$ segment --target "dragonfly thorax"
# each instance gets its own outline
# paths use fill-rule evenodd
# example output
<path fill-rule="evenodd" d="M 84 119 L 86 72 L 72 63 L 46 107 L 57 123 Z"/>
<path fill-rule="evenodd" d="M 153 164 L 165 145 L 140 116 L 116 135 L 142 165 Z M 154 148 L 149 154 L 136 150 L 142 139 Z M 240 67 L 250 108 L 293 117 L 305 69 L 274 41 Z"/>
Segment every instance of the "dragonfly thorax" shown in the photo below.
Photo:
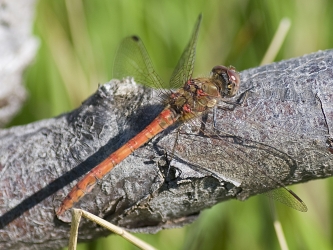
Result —
<path fill-rule="evenodd" d="M 187 81 L 184 86 L 171 94 L 169 96 L 167 103 L 176 113 L 180 115 L 180 120 L 187 120 L 198 116 L 208 109 L 215 106 L 220 95 L 218 86 L 213 83 L 209 78 L 195 78 Z"/>
<path fill-rule="evenodd" d="M 217 104 L 217 99 L 228 97 L 227 98 L 233 97 L 238 91 L 240 82 L 240 78 L 234 67 L 216 66 L 212 69 L 212 75 L 208 78 L 201 78 L 191 79 L 186 82 L 183 87 L 169 95 L 167 103 L 180 117 L 183 120 L 188 120 L 201 114 L 208 109 L 213 107 Z"/>

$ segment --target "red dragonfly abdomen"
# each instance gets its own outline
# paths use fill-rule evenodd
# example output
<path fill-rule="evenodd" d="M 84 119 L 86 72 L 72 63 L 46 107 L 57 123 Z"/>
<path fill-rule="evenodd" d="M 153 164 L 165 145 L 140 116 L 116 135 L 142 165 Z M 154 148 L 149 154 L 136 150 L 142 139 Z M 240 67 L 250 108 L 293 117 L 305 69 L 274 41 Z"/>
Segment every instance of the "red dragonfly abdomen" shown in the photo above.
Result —
<path fill-rule="evenodd" d="M 61 205 L 57 211 L 57 215 L 61 215 L 67 210 L 73 207 L 74 203 L 78 201 L 88 192 L 93 188 L 97 180 L 102 178 L 116 166 L 133 152 L 147 142 L 153 137 L 164 130 L 168 127 L 173 124 L 177 121 L 179 117 L 173 109 L 166 107 L 149 125 L 138 134 L 117 150 L 102 162 L 90 171 L 82 180 L 78 182 L 75 186 L 63 201 Z"/>

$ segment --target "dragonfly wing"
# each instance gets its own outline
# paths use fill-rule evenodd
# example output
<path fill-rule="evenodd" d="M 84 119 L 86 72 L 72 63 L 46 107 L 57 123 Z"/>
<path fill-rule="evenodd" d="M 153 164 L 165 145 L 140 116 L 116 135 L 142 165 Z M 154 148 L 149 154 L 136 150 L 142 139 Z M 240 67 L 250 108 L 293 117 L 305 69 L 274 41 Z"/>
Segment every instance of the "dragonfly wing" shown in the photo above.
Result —
<path fill-rule="evenodd" d="M 191 38 L 187 46 L 179 60 L 177 65 L 171 77 L 169 85 L 170 88 L 179 88 L 183 86 L 187 80 L 191 78 L 192 76 L 194 65 L 197 40 L 198 35 L 202 17 L 201 13 L 199 16 L 196 24 Z"/>
<path fill-rule="evenodd" d="M 293 160 L 286 154 L 266 144 L 228 133 L 224 133 L 208 126 L 212 123 L 206 123 L 205 131 L 205 135 L 198 135 L 202 130 L 199 119 L 191 120 L 192 125 L 188 126 L 184 125 L 180 130 L 177 136 L 178 141 L 174 148 L 170 148 L 171 143 L 164 138 L 160 142 L 162 147 L 171 152 L 174 152 L 174 160 L 180 159 L 183 162 L 187 162 L 192 166 L 197 166 L 197 169 L 202 169 L 220 177 L 224 180 L 232 180 L 232 183 L 240 183 L 241 188 L 245 190 L 258 191 L 265 194 L 278 201 L 292 208 L 303 212 L 308 211 L 305 203 L 295 194 L 290 190 L 284 187 L 282 180 L 286 178 L 290 175 L 290 170 L 295 166 Z M 278 189 L 267 192 L 268 188 L 275 186 L 283 187 Z"/>
<path fill-rule="evenodd" d="M 282 188 L 276 189 L 263 193 L 273 199 L 282 203 L 290 207 L 302 212 L 306 212 L 308 210 L 306 204 L 291 190 L 284 187 Z"/>
<path fill-rule="evenodd" d="M 116 54 L 113 69 L 113 77 L 119 79 L 129 76 L 133 77 L 137 83 L 154 88 L 162 88 L 164 85 L 162 80 L 155 70 L 152 64 L 151 60 L 145 47 L 142 41 L 139 37 L 135 36 L 131 36 L 124 39 L 121 44 Z"/>

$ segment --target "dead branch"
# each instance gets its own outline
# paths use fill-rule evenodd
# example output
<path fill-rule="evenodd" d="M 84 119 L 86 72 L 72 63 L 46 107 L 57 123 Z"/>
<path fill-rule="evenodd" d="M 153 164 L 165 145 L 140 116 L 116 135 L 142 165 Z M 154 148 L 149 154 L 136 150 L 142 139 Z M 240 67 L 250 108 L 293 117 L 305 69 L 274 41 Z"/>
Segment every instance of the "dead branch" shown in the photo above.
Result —
<path fill-rule="evenodd" d="M 243 93 L 247 90 L 247 98 L 231 112 L 222 107 L 207 114 L 204 128 L 200 131 L 184 125 L 177 131 L 179 124 L 158 136 L 134 153 L 112 171 L 88 194 L 76 205 L 130 231 L 143 232 L 155 232 L 164 228 L 181 226 L 194 220 L 201 211 L 219 202 L 233 198 L 242 199 L 277 187 L 331 176 L 333 171 L 332 139 L 330 134 L 333 130 L 333 49 L 248 70 L 241 72 L 242 88 L 235 100 L 244 97 Z M 101 87 L 76 110 L 58 117 L 0 131 L 0 188 L 1 210 L 0 249 L 54 249 L 66 246 L 70 228 L 67 216 L 57 219 L 55 211 L 64 197 L 80 178 L 111 153 L 146 126 L 162 108 L 154 91 L 128 82 L 111 81 Z M 104 230 L 89 222 L 82 222 L 79 234 L 80 241 L 91 239 L 107 234 Z M 165 153 L 171 154 L 177 133 L 178 140 L 171 163 L 167 162 Z M 200 120 L 188 122 L 196 128 L 202 126 Z"/>

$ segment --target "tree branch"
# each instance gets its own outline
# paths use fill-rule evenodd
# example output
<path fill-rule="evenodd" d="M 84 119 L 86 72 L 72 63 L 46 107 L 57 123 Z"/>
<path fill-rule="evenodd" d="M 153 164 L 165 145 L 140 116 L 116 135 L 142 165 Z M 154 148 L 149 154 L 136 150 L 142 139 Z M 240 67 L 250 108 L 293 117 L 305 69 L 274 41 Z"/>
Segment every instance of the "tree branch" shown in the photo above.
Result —
<path fill-rule="evenodd" d="M 333 129 L 333 50 L 317 53 L 241 72 L 242 86 L 239 94 L 235 99 L 244 97 L 243 93 L 247 90 L 247 98 L 243 98 L 243 104 L 230 111 L 227 104 L 207 114 L 205 126 L 198 120 L 189 121 L 191 128 L 187 125 L 177 125 L 162 133 L 130 156 L 97 184 L 93 191 L 85 196 L 76 206 L 89 211 L 115 224 L 137 232 L 155 232 L 164 228 L 180 226 L 193 221 L 202 210 L 222 201 L 234 198 L 242 200 L 254 195 L 277 187 L 331 176 L 333 171 L 333 157 L 330 133 Z M 76 110 L 58 117 L 0 131 L 0 187 L 1 211 L 0 248 L 13 249 L 55 249 L 66 245 L 69 233 L 68 214 L 60 218 L 55 217 L 55 211 L 65 196 L 80 178 L 111 153 L 146 126 L 162 108 L 156 97 L 157 93 L 149 89 L 127 82 L 111 81 L 101 87 Z M 85 220 L 80 226 L 79 240 L 92 239 L 108 233 L 92 223 Z M 178 137 L 171 163 L 167 165 L 165 153 L 172 154 L 176 135 Z"/>

